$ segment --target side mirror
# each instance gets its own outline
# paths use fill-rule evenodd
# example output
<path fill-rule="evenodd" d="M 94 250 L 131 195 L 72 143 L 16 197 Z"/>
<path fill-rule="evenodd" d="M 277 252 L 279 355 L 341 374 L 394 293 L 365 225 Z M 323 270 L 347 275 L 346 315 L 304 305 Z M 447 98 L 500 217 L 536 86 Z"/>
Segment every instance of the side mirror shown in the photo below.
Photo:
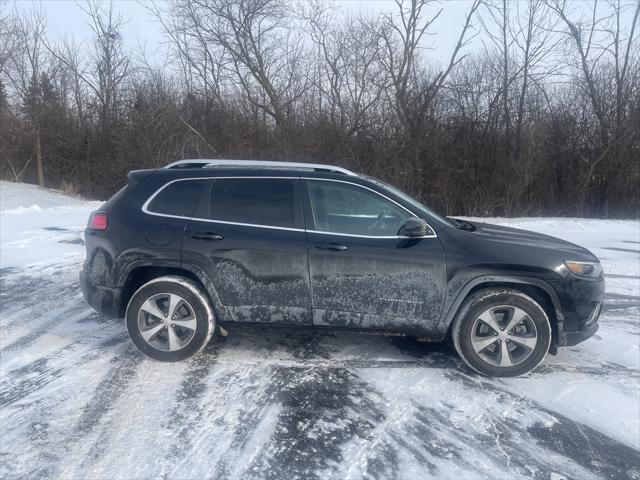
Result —
<path fill-rule="evenodd" d="M 423 219 L 415 217 L 410 217 L 406 222 L 398 231 L 398 236 L 411 237 L 413 238 L 418 237 L 422 237 L 428 235 L 430 231 L 430 229 L 428 225 Z"/>

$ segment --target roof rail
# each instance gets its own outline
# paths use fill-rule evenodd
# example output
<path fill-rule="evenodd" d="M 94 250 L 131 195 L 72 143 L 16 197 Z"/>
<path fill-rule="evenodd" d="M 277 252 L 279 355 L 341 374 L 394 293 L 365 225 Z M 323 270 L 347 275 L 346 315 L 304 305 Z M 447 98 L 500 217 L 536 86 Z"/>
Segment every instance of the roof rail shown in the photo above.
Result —
<path fill-rule="evenodd" d="M 181 160 L 173 162 L 168 164 L 163 167 L 164 169 L 181 168 L 200 168 L 208 164 L 212 160 L 198 159 L 187 159 L 185 160 Z"/>
<path fill-rule="evenodd" d="M 199 159 L 187 160 L 189 159 L 173 162 L 165 166 L 166 169 L 177 168 L 200 168 L 223 167 L 252 167 L 275 168 L 292 168 L 309 169 L 317 171 L 323 171 L 339 173 L 353 176 L 357 174 L 345 168 L 330 165 L 309 163 L 278 161 L 246 160 L 208 159 Z"/>

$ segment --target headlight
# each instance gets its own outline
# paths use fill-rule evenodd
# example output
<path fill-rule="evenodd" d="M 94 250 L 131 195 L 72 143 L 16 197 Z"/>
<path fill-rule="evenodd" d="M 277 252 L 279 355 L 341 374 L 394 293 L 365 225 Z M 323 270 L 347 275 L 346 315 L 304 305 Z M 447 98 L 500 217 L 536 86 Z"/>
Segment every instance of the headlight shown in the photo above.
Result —
<path fill-rule="evenodd" d="M 575 274 L 581 276 L 590 277 L 594 278 L 599 277 L 602 273 L 602 265 L 598 262 L 592 262 L 570 261 L 565 261 L 565 264 L 568 269 Z"/>

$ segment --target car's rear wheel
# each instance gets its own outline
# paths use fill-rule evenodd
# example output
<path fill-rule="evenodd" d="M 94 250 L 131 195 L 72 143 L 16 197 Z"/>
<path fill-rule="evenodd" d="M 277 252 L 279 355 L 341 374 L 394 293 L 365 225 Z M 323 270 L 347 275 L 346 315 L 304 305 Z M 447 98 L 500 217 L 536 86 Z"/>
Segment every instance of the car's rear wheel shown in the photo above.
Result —
<path fill-rule="evenodd" d="M 170 362 L 183 360 L 199 352 L 210 340 L 215 328 L 215 318 L 206 295 L 198 285 L 187 279 L 176 276 L 163 276 L 150 281 L 138 289 L 130 299 L 126 312 L 126 324 L 132 342 L 144 354 L 156 360 Z"/>
<path fill-rule="evenodd" d="M 543 308 L 531 297 L 517 290 L 501 288 L 478 291 L 468 298 L 456 318 L 452 327 L 452 336 L 456 350 L 467 365 L 482 374 L 501 377 L 511 377 L 525 374 L 536 368 L 546 356 L 551 342 L 551 329 L 548 317 Z"/>

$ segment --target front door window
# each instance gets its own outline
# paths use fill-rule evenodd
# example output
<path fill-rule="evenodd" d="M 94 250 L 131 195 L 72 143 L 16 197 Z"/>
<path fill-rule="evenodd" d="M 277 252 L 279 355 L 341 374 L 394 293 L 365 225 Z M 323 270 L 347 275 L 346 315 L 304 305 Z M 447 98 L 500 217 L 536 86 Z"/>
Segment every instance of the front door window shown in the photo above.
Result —
<path fill-rule="evenodd" d="M 397 236 L 399 229 L 411 215 L 403 208 L 381 196 L 371 191 L 356 185 L 338 182 L 309 180 L 308 182 L 316 230 L 322 232 L 350 235 L 384 237 Z"/>

